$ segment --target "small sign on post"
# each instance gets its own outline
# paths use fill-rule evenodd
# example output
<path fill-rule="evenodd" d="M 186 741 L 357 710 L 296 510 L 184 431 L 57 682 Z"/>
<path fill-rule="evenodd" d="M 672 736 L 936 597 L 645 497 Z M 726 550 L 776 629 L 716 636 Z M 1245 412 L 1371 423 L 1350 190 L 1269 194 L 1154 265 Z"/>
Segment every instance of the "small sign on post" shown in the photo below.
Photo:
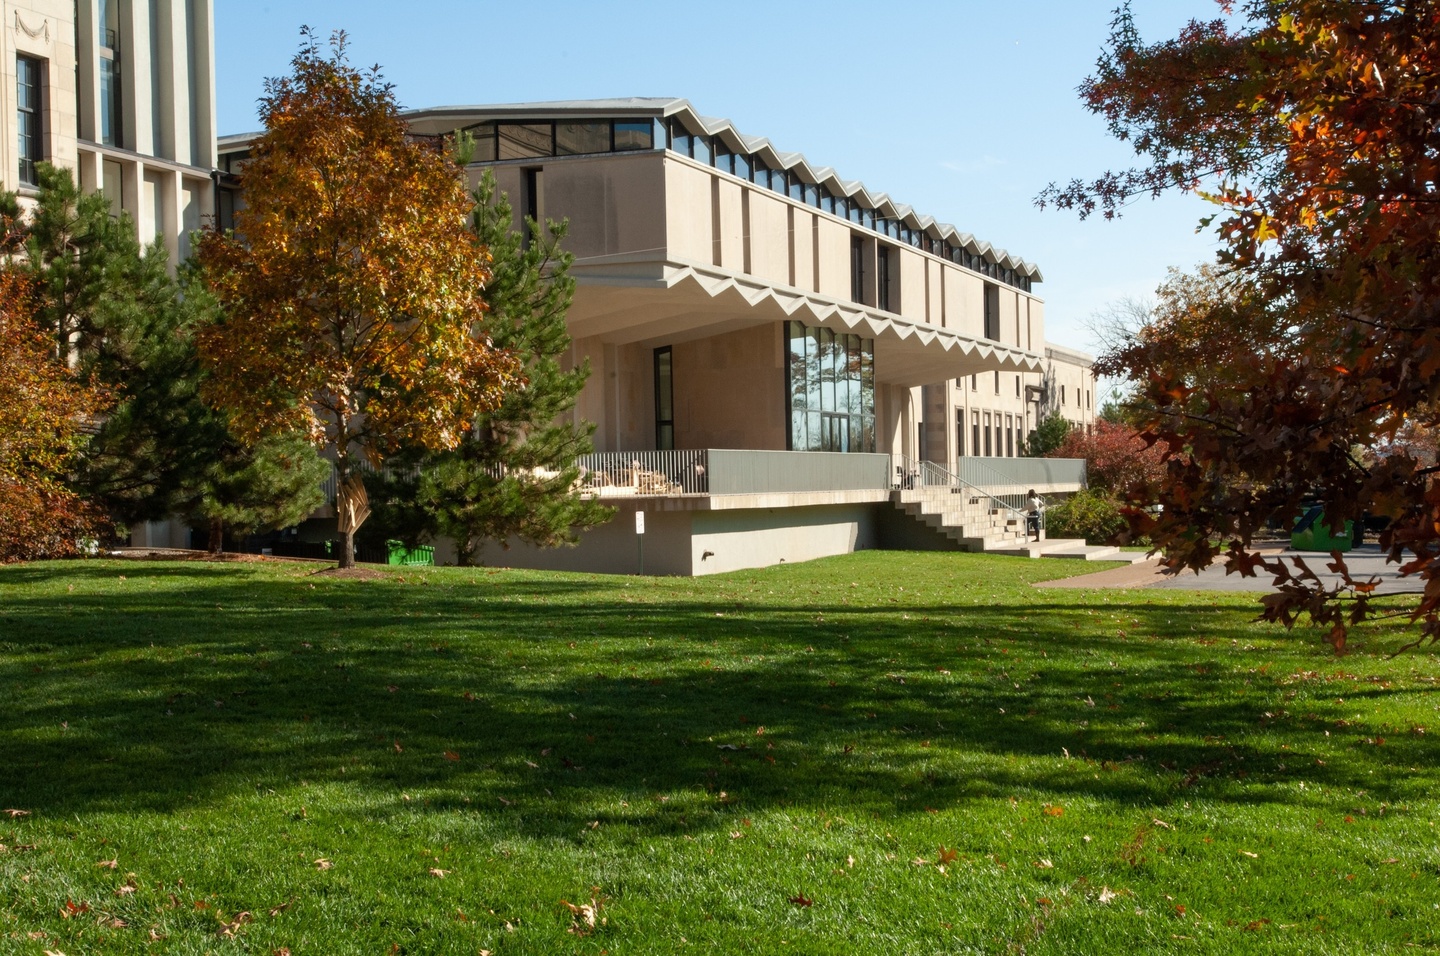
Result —
<path fill-rule="evenodd" d="M 643 543 L 645 531 L 645 512 L 638 508 L 635 513 L 635 532 L 637 537 L 639 574 L 643 575 L 644 571 L 643 560 Z"/>

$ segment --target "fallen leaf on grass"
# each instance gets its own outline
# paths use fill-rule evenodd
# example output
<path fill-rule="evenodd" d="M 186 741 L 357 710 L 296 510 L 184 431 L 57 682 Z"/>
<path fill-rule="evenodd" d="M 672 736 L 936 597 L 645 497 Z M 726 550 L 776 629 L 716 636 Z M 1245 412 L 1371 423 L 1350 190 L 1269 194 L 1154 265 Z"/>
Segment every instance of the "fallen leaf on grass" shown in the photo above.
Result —
<path fill-rule="evenodd" d="M 1392 857 L 1382 861 L 1382 865 L 1398 864 L 1401 861 L 1397 858 Z"/>
<path fill-rule="evenodd" d="M 1258 854 L 1250 851 L 1240 850 L 1240 854 L 1253 859 L 1258 859 Z"/>
<path fill-rule="evenodd" d="M 805 896 L 803 892 L 788 898 L 788 902 L 798 907 L 806 908 L 810 907 L 814 904 L 814 900 Z"/>
<path fill-rule="evenodd" d="M 50 950 L 48 949 L 44 951 L 45 956 L 67 956 L 63 951 L 55 950 Z"/>
<path fill-rule="evenodd" d="M 121 897 L 131 895 L 135 892 L 136 888 L 134 885 L 126 884 L 117 888 L 114 893 L 117 897 Z"/>
<path fill-rule="evenodd" d="M 1262 918 L 1262 919 L 1251 922 L 1244 927 L 1245 931 L 1249 931 L 1253 932 L 1261 929 L 1265 926 L 1270 924 L 1271 920 L 1267 918 Z"/>
<path fill-rule="evenodd" d="M 282 947 L 272 951 L 272 956 L 291 956 L 291 950 L 287 947 Z"/>
<path fill-rule="evenodd" d="M 561 899 L 560 903 L 569 910 L 572 916 L 572 924 L 567 931 L 578 936 L 588 935 L 596 929 L 598 916 L 603 904 L 599 897 L 593 897 L 589 903 L 581 904 L 573 904 L 566 900 Z M 605 920 L 598 920 L 602 925 Z"/>
<path fill-rule="evenodd" d="M 68 898 L 60 913 L 63 919 L 68 919 L 83 914 L 89 911 L 90 907 L 88 903 L 83 903 L 77 904 Z"/>
<path fill-rule="evenodd" d="M 1055 817 L 1059 817 L 1064 814 L 1064 810 L 1063 806 L 1046 804 L 1042 811 L 1046 816 Z"/>
<path fill-rule="evenodd" d="M 94 865 L 98 868 L 108 868 L 113 870 L 118 868 L 118 858 L 111 858 L 113 859 L 99 861 Z"/>
<path fill-rule="evenodd" d="M 1152 824 L 1159 827 L 1169 830 L 1173 830 L 1175 828 L 1170 824 L 1157 818 L 1152 818 Z"/>
<path fill-rule="evenodd" d="M 1107 904 L 1118 898 L 1119 894 L 1112 890 L 1106 886 L 1102 886 L 1102 889 L 1098 897 L 1098 903 Z"/>
<path fill-rule="evenodd" d="M 292 906 L 294 900 L 293 899 L 269 908 L 267 912 L 270 917 L 274 917 L 287 910 Z"/>
<path fill-rule="evenodd" d="M 13 819 L 31 815 L 31 811 L 19 809 L 6 809 L 3 812 Z"/>
<path fill-rule="evenodd" d="M 1053 869 L 1054 866 L 1051 860 L 1043 858 L 1031 864 L 1035 867 L 1042 869 Z"/>
<path fill-rule="evenodd" d="M 937 864 L 943 866 L 949 864 L 959 857 L 958 850 L 948 849 L 943 845 L 940 845 L 938 855 Z"/>
<path fill-rule="evenodd" d="M 333 865 L 332 861 L 324 857 L 314 860 L 314 865 L 317 869 L 322 871 L 331 869 Z"/>
<path fill-rule="evenodd" d="M 444 758 L 449 761 L 459 761 L 462 757 L 456 752 L 448 750 L 443 753 Z"/>
<path fill-rule="evenodd" d="M 538 769 L 540 764 L 527 759 L 523 761 L 526 765 L 526 766 L 532 769 Z"/>
<path fill-rule="evenodd" d="M 1040 897 L 1036 899 L 1036 904 L 1043 906 L 1048 906 L 1052 905 L 1052 901 L 1047 897 Z"/>
<path fill-rule="evenodd" d="M 253 915 L 248 911 L 242 911 L 237 913 L 232 921 L 226 921 L 222 918 L 220 921 L 221 925 L 220 936 L 234 939 L 241 927 L 251 921 Z"/>
<path fill-rule="evenodd" d="M 429 868 L 428 873 L 432 876 L 443 879 L 450 871 L 437 868 Z"/>

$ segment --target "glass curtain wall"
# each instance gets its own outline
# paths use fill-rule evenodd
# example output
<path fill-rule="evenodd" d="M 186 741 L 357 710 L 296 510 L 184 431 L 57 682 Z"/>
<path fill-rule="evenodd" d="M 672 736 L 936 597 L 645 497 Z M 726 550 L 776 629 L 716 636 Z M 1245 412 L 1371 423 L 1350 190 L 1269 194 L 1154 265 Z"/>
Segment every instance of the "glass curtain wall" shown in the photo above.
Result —
<path fill-rule="evenodd" d="M 876 451 L 874 340 L 817 327 L 808 328 L 798 321 L 786 322 L 787 345 L 787 405 L 791 409 L 788 448 L 797 451 L 870 452 Z"/>

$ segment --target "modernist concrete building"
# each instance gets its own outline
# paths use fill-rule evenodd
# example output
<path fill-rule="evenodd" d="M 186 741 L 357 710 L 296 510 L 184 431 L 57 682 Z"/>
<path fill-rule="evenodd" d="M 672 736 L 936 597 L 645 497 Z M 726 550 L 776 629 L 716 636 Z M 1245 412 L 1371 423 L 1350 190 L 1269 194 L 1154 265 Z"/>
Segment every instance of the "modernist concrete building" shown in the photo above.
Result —
<path fill-rule="evenodd" d="M 1084 464 L 1019 459 L 1025 438 L 1048 408 L 1083 426 L 1092 420 L 1094 385 L 1088 356 L 1046 343 L 1039 267 L 823 166 L 698 113 L 682 99 L 617 99 L 418 110 L 407 115 L 415 134 L 439 136 L 467 129 L 479 143 L 471 173 L 490 168 L 522 217 L 568 219 L 577 290 L 569 318 L 573 362 L 589 359 L 593 372 L 574 414 L 597 425 L 597 455 L 585 463 L 590 488 L 617 503 L 623 514 L 574 548 L 542 553 L 521 547 L 488 556 L 495 562 L 599 570 L 633 570 L 640 560 L 632 511 L 646 512 L 646 571 L 705 573 L 879 546 L 1016 547 L 1014 506 L 1028 486 L 1060 493 L 1080 486 Z M 242 168 L 251 135 L 221 138 L 218 163 L 225 175 Z"/>
<path fill-rule="evenodd" d="M 0 162 L 7 171 L 3 184 L 26 195 L 35 183 L 34 163 L 43 160 L 73 170 L 83 189 L 104 190 L 116 209 L 130 214 L 144 243 L 161 237 L 174 262 L 188 254 L 188 237 L 214 209 L 215 121 L 213 78 L 213 18 L 210 0 L 15 0 L 4 5 L 3 56 L 5 109 L 0 115 Z"/>

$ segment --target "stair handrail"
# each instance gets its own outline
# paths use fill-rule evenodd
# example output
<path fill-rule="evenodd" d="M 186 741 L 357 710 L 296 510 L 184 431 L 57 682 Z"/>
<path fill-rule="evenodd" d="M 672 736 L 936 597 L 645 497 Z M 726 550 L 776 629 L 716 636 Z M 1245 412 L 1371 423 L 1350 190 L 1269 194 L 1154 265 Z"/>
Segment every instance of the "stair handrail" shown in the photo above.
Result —
<path fill-rule="evenodd" d="M 993 506 L 1009 512 L 1020 520 L 1028 539 L 1028 516 L 1022 508 L 1018 508 L 982 488 L 960 478 L 941 465 L 930 461 L 918 461 L 905 456 L 891 456 L 902 463 L 896 469 L 899 480 L 897 487 L 903 488 L 914 487 L 918 478 L 921 487 L 935 486 L 958 487 L 978 496 L 989 499 Z M 1040 512 L 1041 529 L 1044 529 L 1045 514 L 1043 507 Z M 941 480 L 927 480 L 933 478 Z"/>

